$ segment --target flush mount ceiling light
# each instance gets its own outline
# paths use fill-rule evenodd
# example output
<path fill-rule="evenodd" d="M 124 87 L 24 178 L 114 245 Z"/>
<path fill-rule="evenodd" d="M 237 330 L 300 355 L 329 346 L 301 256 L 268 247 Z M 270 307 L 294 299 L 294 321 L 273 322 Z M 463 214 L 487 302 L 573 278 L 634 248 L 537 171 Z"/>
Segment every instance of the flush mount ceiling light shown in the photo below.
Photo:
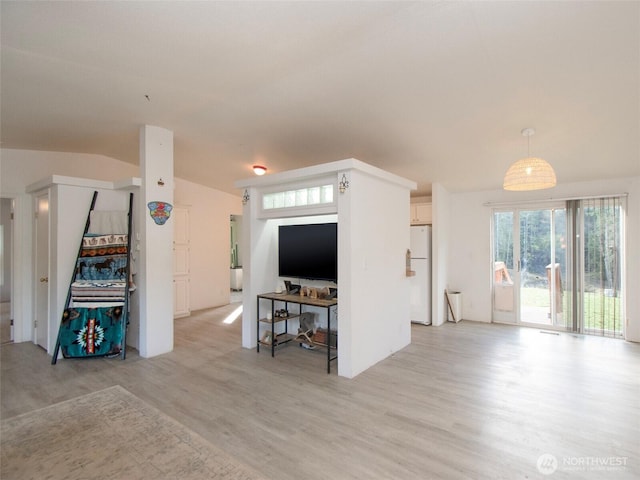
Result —
<path fill-rule="evenodd" d="M 521 131 L 522 135 L 527 137 L 527 143 L 528 147 L 527 158 L 519 160 L 511 165 L 504 177 L 503 188 L 510 191 L 521 191 L 538 190 L 550 188 L 556 186 L 556 176 L 552 167 L 549 163 L 542 159 L 530 156 L 530 138 L 536 131 L 532 128 L 526 128 Z"/>
<path fill-rule="evenodd" d="M 264 166 L 260 165 L 253 165 L 253 170 L 256 175 L 261 176 L 265 174 L 267 170 L 268 169 Z"/>

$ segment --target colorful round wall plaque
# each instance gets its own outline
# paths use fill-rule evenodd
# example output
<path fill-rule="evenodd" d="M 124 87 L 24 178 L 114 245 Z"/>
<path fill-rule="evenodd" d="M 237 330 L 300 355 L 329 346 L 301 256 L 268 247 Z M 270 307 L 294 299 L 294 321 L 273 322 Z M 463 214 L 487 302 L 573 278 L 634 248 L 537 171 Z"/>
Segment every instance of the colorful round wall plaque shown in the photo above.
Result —
<path fill-rule="evenodd" d="M 170 203 L 159 201 L 153 201 L 148 203 L 148 207 L 150 211 L 150 215 L 154 221 L 158 225 L 164 225 L 169 218 L 173 207 Z"/>

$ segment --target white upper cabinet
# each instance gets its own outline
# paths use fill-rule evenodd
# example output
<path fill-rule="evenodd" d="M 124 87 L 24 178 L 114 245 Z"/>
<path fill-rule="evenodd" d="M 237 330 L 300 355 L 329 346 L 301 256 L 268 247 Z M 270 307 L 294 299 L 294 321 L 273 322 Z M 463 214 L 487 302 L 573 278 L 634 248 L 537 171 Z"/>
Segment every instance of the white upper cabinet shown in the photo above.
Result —
<path fill-rule="evenodd" d="M 432 203 L 414 203 L 410 205 L 410 211 L 411 225 L 432 225 Z"/>

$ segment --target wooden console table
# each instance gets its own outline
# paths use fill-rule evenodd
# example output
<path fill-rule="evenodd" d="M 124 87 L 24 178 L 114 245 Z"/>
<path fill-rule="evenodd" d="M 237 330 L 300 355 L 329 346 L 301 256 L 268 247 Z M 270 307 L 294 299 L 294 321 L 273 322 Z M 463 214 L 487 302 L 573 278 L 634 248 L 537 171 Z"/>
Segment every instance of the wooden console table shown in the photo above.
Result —
<path fill-rule="evenodd" d="M 293 341 L 315 347 L 326 348 L 327 358 L 327 373 L 330 373 L 330 365 L 332 361 L 337 359 L 337 338 L 335 347 L 331 345 L 331 307 L 337 306 L 338 302 L 337 299 L 315 299 L 295 294 L 277 293 L 265 293 L 257 296 L 257 319 L 256 323 L 257 341 L 257 352 L 260 352 L 260 346 L 266 346 L 271 348 L 271 355 L 274 356 L 276 347 Z M 327 316 L 327 343 L 321 343 L 299 338 L 299 336 L 288 332 L 288 320 L 294 319 L 299 317 L 303 310 L 303 306 L 310 306 L 326 308 Z M 289 313 L 287 317 L 276 317 L 276 302 L 280 302 L 284 304 L 284 309 L 288 311 L 288 304 L 298 304 L 298 313 L 293 314 Z M 260 337 L 260 323 L 271 324 L 271 342 L 264 342 Z M 271 313 L 271 320 L 265 317 L 260 315 L 260 304 L 261 300 L 266 300 L 270 301 Z M 275 329 L 275 325 L 280 322 L 284 322 L 284 332 L 276 334 Z"/>

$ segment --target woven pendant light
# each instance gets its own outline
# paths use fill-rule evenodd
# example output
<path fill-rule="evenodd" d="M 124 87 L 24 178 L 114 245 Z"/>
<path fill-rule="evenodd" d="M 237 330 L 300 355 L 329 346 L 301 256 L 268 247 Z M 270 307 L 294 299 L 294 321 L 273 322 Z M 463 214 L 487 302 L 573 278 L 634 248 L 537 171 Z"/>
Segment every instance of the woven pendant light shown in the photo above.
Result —
<path fill-rule="evenodd" d="M 529 151 L 529 139 L 536 131 L 531 128 L 524 128 L 521 133 L 528 138 L 528 154 L 527 158 L 519 160 L 510 166 L 504 177 L 503 188 L 510 191 L 524 191 L 546 189 L 556 186 L 556 176 L 552 167 L 549 163 L 542 159 L 530 156 Z"/>

